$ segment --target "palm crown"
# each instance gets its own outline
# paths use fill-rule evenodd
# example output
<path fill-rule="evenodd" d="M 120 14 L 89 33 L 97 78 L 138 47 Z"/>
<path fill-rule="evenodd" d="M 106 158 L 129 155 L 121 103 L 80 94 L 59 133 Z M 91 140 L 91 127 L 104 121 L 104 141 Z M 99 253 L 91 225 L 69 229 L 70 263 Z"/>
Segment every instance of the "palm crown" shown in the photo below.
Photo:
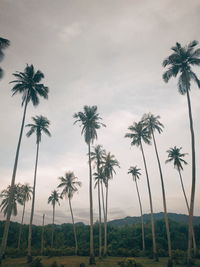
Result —
<path fill-rule="evenodd" d="M 94 147 L 94 152 L 93 150 L 90 154 L 91 156 L 91 160 L 95 162 L 95 164 L 99 167 L 102 162 L 103 156 L 105 156 L 105 152 L 106 153 L 104 149 L 103 149 L 101 145 L 98 145 Z"/>
<path fill-rule="evenodd" d="M 143 141 L 148 144 L 150 144 L 150 132 L 147 126 L 141 121 L 137 123 L 136 122 L 132 125 L 127 128 L 132 132 L 124 134 L 126 135 L 124 136 L 132 139 L 131 145 L 133 145 L 140 146 L 142 142 Z"/>
<path fill-rule="evenodd" d="M 163 65 L 164 67 L 169 66 L 167 71 L 163 73 L 163 81 L 168 82 L 171 77 L 175 77 L 179 74 L 180 74 L 178 82 L 178 87 L 179 91 L 181 94 L 185 94 L 189 89 L 190 91 L 190 82 L 193 80 L 198 86 L 200 89 L 200 81 L 197 77 L 195 73 L 192 71 L 191 66 L 200 66 L 200 49 L 195 49 L 196 45 L 197 47 L 198 42 L 194 40 L 194 41 L 190 42 L 187 46 L 183 47 L 180 43 L 176 43 L 175 47 L 170 48 L 174 51 L 173 52 L 170 56 L 163 61 Z"/>
<path fill-rule="evenodd" d="M 51 193 L 51 194 L 48 199 L 48 204 L 51 203 L 54 207 L 56 204 L 57 202 L 59 206 L 60 205 L 59 198 L 60 200 L 60 196 L 58 192 L 56 191 L 58 190 L 53 190 Z"/>
<path fill-rule="evenodd" d="M 141 175 L 140 170 L 142 169 L 138 168 L 136 167 L 138 166 L 133 166 L 135 167 L 131 166 L 128 171 L 128 174 L 132 174 L 133 179 L 135 182 L 137 178 L 138 180 L 140 175 Z"/>
<path fill-rule="evenodd" d="M 154 132 L 155 130 L 159 133 L 161 133 L 162 132 L 164 127 L 162 123 L 159 121 L 160 117 L 161 116 L 154 116 L 153 114 L 149 113 L 148 114 L 144 114 L 142 118 L 142 120 L 143 122 L 150 131 L 150 132 Z"/>
<path fill-rule="evenodd" d="M 36 143 L 39 144 L 37 143 L 41 142 L 41 136 L 43 131 L 46 135 L 51 136 L 51 135 L 48 129 L 50 123 L 48 119 L 45 117 L 41 115 L 41 116 L 32 117 L 32 119 L 34 122 L 34 124 L 27 124 L 26 127 L 30 127 L 30 130 L 26 133 L 27 137 L 29 137 L 34 133 L 36 133 Z"/>
<path fill-rule="evenodd" d="M 83 111 L 84 112 L 81 112 L 75 113 L 73 117 L 76 119 L 77 119 L 74 123 L 80 122 L 81 123 L 83 127 L 81 133 L 82 134 L 84 134 L 85 141 L 88 145 L 91 141 L 92 144 L 96 138 L 97 140 L 97 131 L 95 131 L 101 127 L 102 126 L 106 127 L 105 126 L 104 124 L 99 122 L 102 119 L 97 112 L 97 106 L 84 106 Z"/>
<path fill-rule="evenodd" d="M 70 199 L 72 198 L 74 193 L 78 191 L 78 185 L 79 187 L 81 186 L 81 182 L 76 180 L 79 178 L 75 177 L 74 173 L 69 171 L 70 172 L 66 172 L 64 177 L 60 177 L 57 179 L 59 179 L 61 183 L 58 186 L 58 188 L 63 188 L 61 195 L 61 197 L 66 196 Z"/>
<path fill-rule="evenodd" d="M 173 162 L 174 166 L 174 168 L 177 168 L 179 170 L 183 170 L 183 168 L 182 163 L 186 165 L 187 165 L 187 162 L 182 158 L 184 157 L 188 154 L 186 153 L 181 153 L 181 151 L 182 147 L 179 148 L 175 146 L 174 147 L 169 149 L 168 151 L 167 149 L 168 156 L 168 160 L 167 158 L 166 163 L 171 162 Z"/>
<path fill-rule="evenodd" d="M 21 186 L 21 193 L 23 201 L 23 203 L 24 203 L 30 200 L 31 198 L 32 191 L 32 187 L 27 183 Z"/>
<path fill-rule="evenodd" d="M 0 61 L 3 59 L 4 55 L 3 51 L 1 51 L 5 49 L 10 45 L 10 41 L 4 38 L 0 37 Z"/>
<path fill-rule="evenodd" d="M 39 96 L 41 96 L 45 99 L 47 99 L 49 90 L 48 87 L 44 86 L 44 84 L 40 83 L 41 81 L 44 77 L 44 75 L 40 70 L 36 71 L 35 70 L 33 65 L 27 65 L 24 71 L 25 72 L 17 72 L 13 74 L 17 79 L 13 81 L 10 82 L 15 84 L 12 90 L 14 96 L 17 92 L 18 93 L 22 94 L 22 106 L 27 99 L 27 102 L 31 101 L 35 107 L 39 104 Z"/>
<path fill-rule="evenodd" d="M 113 173 L 116 173 L 114 168 L 116 167 L 120 167 L 119 162 L 116 160 L 114 154 L 113 156 L 110 152 L 106 154 L 103 158 L 104 159 L 103 164 L 104 174 L 107 179 L 111 179 L 113 177 Z"/>

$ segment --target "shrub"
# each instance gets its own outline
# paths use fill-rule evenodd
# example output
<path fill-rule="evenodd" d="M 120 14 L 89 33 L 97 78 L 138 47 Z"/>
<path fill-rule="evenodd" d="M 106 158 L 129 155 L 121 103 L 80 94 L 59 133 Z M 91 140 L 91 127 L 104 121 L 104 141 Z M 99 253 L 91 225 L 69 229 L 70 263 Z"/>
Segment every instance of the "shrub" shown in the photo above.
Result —
<path fill-rule="evenodd" d="M 36 258 L 35 258 L 29 266 L 32 267 L 44 267 L 44 266 L 41 261 L 42 261 L 42 259 L 38 257 Z"/>

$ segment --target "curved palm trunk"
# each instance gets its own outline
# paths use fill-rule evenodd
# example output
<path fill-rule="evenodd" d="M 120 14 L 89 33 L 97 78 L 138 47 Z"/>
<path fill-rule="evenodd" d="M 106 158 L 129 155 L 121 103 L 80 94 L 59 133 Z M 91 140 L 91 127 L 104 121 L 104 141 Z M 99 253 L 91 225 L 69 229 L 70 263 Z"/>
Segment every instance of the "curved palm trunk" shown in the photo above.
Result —
<path fill-rule="evenodd" d="M 39 146 L 39 141 L 37 144 L 36 158 L 35 167 L 34 177 L 33 194 L 32 202 L 31 213 L 29 226 L 28 243 L 28 247 L 27 262 L 31 262 L 32 261 L 31 250 L 32 234 L 32 227 L 34 211 L 35 201 L 35 192 L 36 184 L 37 168 L 38 162 Z"/>
<path fill-rule="evenodd" d="M 25 207 L 26 201 L 24 201 L 23 209 L 21 222 L 20 227 L 18 241 L 18 248 L 17 246 L 18 250 L 20 249 L 21 237 L 22 231 L 23 219 L 24 221 Z"/>
<path fill-rule="evenodd" d="M 105 204 L 104 197 L 103 184 L 101 179 L 101 188 L 102 202 L 103 208 L 104 222 L 104 251 L 106 251 L 105 245 L 105 241 L 106 229 L 105 231 L 106 227 L 106 215 Z M 104 252 L 103 253 L 104 255 Z"/>
<path fill-rule="evenodd" d="M 141 218 L 142 232 L 142 249 L 144 253 L 145 250 L 145 243 L 144 228 L 143 214 L 141 200 L 138 187 L 136 178 L 135 180 L 137 193 L 138 195 L 139 204 L 140 208 Z"/>
<path fill-rule="evenodd" d="M 165 192 L 164 181 L 162 171 L 161 165 L 159 157 L 156 143 L 154 133 L 151 129 L 151 131 L 153 139 L 154 146 L 157 159 L 160 175 L 162 191 L 163 201 L 164 212 L 164 216 L 166 228 L 167 237 L 168 245 L 168 251 L 169 259 L 168 266 L 172 266 L 173 265 L 172 260 L 172 254 L 171 241 L 170 232 L 168 216 L 167 209 L 166 197 Z"/>
<path fill-rule="evenodd" d="M 191 104 L 190 99 L 189 90 L 186 91 L 187 95 L 188 109 L 189 114 L 189 118 L 191 135 L 191 139 L 192 157 L 192 181 L 191 194 L 190 203 L 189 218 L 189 222 L 188 241 L 188 252 L 187 256 L 188 266 L 192 265 L 191 264 L 191 256 L 192 238 L 193 219 L 194 207 L 195 194 L 196 180 L 196 169 L 195 150 L 195 139 L 194 132 L 192 115 Z"/>
<path fill-rule="evenodd" d="M 107 182 L 106 189 L 106 198 L 105 209 L 105 213 L 104 228 L 104 251 L 103 253 L 105 258 L 107 255 L 107 218 L 108 202 L 108 184 Z"/>
<path fill-rule="evenodd" d="M 8 205 L 8 209 L 5 226 L 4 229 L 2 240 L 0 254 L 0 263 L 2 258 L 4 256 L 7 243 L 8 233 L 9 229 L 10 221 L 12 210 L 12 203 L 14 196 L 14 188 L 16 175 L 18 163 L 20 147 L 23 133 L 24 126 L 26 114 L 27 106 L 28 102 L 26 97 L 23 115 L 21 127 L 18 143 L 16 152 L 14 165 L 12 177 L 11 184 L 10 193 L 10 197 Z"/>
<path fill-rule="evenodd" d="M 43 219 L 42 228 L 41 241 L 41 255 L 43 255 L 44 247 L 44 224 L 45 214 L 43 214 Z"/>
<path fill-rule="evenodd" d="M 100 182 L 98 178 L 98 196 L 99 212 L 99 258 L 101 258 L 102 254 L 101 255 L 102 247 L 102 234 L 101 219 L 101 205 L 100 190 Z"/>
<path fill-rule="evenodd" d="M 150 184 L 149 179 L 147 168 L 146 161 L 143 149 L 142 143 L 140 143 L 140 145 L 142 153 L 144 164 L 146 175 L 148 188 L 149 196 L 150 206 L 151 214 L 151 218 L 152 234 L 153 250 L 153 255 L 155 260 L 158 261 L 158 258 L 156 246 L 155 231 L 154 221 L 153 212 L 153 208 L 151 192 Z"/>
<path fill-rule="evenodd" d="M 181 172 L 179 168 L 178 169 L 179 175 L 180 177 L 181 185 L 185 200 L 188 212 L 189 215 L 189 206 L 188 201 L 185 190 L 182 178 Z M 196 253 L 196 242 L 194 230 L 193 225 L 192 227 L 192 238 L 193 242 L 194 256 Z"/>
<path fill-rule="evenodd" d="M 88 145 L 88 149 L 89 165 L 89 191 L 90 207 L 90 254 L 89 263 L 90 265 L 95 264 L 94 248 L 93 233 L 93 205 L 92 188 L 92 172 L 91 163 L 90 146 L 90 142 Z"/>
<path fill-rule="evenodd" d="M 78 249 L 78 245 L 76 231 L 74 220 L 72 208 L 71 204 L 71 200 L 69 197 L 69 205 L 72 219 L 73 227 L 74 236 L 75 242 L 75 255 L 77 255 Z"/>
<path fill-rule="evenodd" d="M 51 248 L 53 248 L 54 236 L 54 227 L 55 213 L 55 204 L 53 204 L 53 216 L 52 227 L 52 231 L 51 244 Z"/>

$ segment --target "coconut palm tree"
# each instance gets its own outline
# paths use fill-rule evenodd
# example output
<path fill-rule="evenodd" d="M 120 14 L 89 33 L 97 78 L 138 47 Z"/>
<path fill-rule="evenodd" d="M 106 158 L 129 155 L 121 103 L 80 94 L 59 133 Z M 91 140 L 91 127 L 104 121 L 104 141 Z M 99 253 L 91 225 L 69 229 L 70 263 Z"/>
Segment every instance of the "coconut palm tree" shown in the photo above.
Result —
<path fill-rule="evenodd" d="M 40 82 L 44 78 L 44 74 L 40 71 L 35 71 L 33 65 L 27 65 L 24 72 L 17 72 L 13 74 L 16 79 L 10 83 L 15 83 L 14 87 L 12 88 L 13 96 L 18 93 L 22 94 L 22 106 L 24 106 L 23 116 L 19 138 L 17 146 L 13 170 L 11 182 L 11 191 L 8 208 L 8 211 L 2 239 L 0 254 L 0 262 L 4 254 L 7 243 L 7 238 L 9 229 L 11 213 L 11 208 L 14 195 L 14 187 L 17 169 L 20 149 L 23 132 L 24 127 L 27 108 L 29 102 L 31 101 L 34 106 L 37 106 L 39 103 L 39 98 L 40 96 L 47 100 L 48 94 L 49 89 Z"/>
<path fill-rule="evenodd" d="M 189 215 L 189 205 L 185 190 L 185 188 L 183 182 L 181 171 L 183 170 L 183 165 L 181 164 L 187 165 L 187 163 L 183 158 L 188 154 L 186 153 L 181 153 L 181 151 L 182 147 L 179 148 L 175 146 L 174 147 L 167 150 L 168 155 L 168 159 L 165 162 L 167 163 L 172 162 L 174 166 L 174 168 L 178 171 L 181 183 L 181 185 L 182 189 L 186 204 L 187 209 Z M 192 232 L 194 255 L 196 252 L 196 243 L 194 229 L 193 227 Z"/>
<path fill-rule="evenodd" d="M 18 251 L 20 248 L 21 237 L 22 231 L 22 227 L 24 219 L 25 210 L 26 202 L 29 202 L 27 201 L 31 200 L 32 191 L 32 187 L 27 183 L 26 182 L 23 186 L 22 184 L 20 188 L 21 192 L 21 196 L 23 204 L 22 218 L 21 221 L 19 233 L 18 242 Z"/>
<path fill-rule="evenodd" d="M 137 182 L 137 178 L 138 180 L 141 174 L 140 171 L 142 169 L 137 168 L 137 166 L 131 167 L 133 166 L 131 166 L 128 171 L 128 174 L 131 174 L 134 182 L 135 182 L 136 188 L 137 193 L 139 202 L 141 217 L 142 233 L 142 248 L 144 253 L 145 249 L 145 243 L 144 228 L 143 213 L 142 209 L 142 205 L 140 196 L 138 187 Z"/>
<path fill-rule="evenodd" d="M 98 190 L 98 196 L 99 214 L 99 258 L 101 258 L 102 254 L 102 234 L 101 217 L 101 199 L 100 184 L 101 182 L 100 171 L 102 163 L 103 157 L 105 155 L 105 151 L 102 147 L 101 145 L 98 145 L 94 147 L 94 151 L 91 152 L 91 161 L 94 161 L 97 169 L 97 173 L 95 174 L 95 178 L 97 181 L 96 186 L 97 184 Z"/>
<path fill-rule="evenodd" d="M 143 144 L 141 143 L 151 144 L 150 138 L 150 134 L 149 130 L 144 124 L 141 120 L 140 122 L 136 123 L 136 122 L 132 125 L 127 128 L 132 132 L 125 134 L 125 137 L 131 138 L 131 145 L 136 145 L 134 146 L 140 147 L 142 154 L 145 170 L 147 181 L 148 190 L 149 194 L 149 198 L 151 215 L 152 237 L 153 247 L 153 254 L 154 258 L 156 261 L 158 260 L 156 244 L 155 231 L 154 221 L 153 210 L 153 205 L 152 201 L 151 190 L 148 172 L 145 155 L 144 153 Z"/>
<path fill-rule="evenodd" d="M 60 205 L 59 199 L 60 197 L 59 193 L 55 190 L 54 189 L 51 193 L 51 194 L 48 199 L 48 204 L 51 203 L 53 207 L 53 214 L 52 229 L 52 233 L 51 244 L 51 248 L 53 248 L 54 234 L 54 228 L 55 212 L 55 207 L 58 202 L 58 205 Z"/>
<path fill-rule="evenodd" d="M 7 48 L 10 44 L 10 41 L 4 38 L 0 37 L 0 62 L 3 60 L 4 56 L 3 50 Z M 0 66 L 0 80 L 3 76 L 3 70 Z"/>
<path fill-rule="evenodd" d="M 153 114 L 149 113 L 148 114 L 144 114 L 142 120 L 145 125 L 149 130 L 150 133 L 153 140 L 154 147 L 158 164 L 159 171 L 160 175 L 162 192 L 163 201 L 164 215 L 166 229 L 168 245 L 168 256 L 169 254 L 168 267 L 173 266 L 172 257 L 171 240 L 169 224 L 167 209 L 166 197 L 165 190 L 163 175 L 159 156 L 157 146 L 154 132 L 157 131 L 160 135 L 162 132 L 164 127 L 162 123 L 159 121 L 160 117 L 161 116 L 154 116 Z"/>
<path fill-rule="evenodd" d="M 190 267 L 191 255 L 192 232 L 194 205 L 195 196 L 196 178 L 196 167 L 195 144 L 195 137 L 194 132 L 192 112 L 190 96 L 190 90 L 192 80 L 200 89 L 200 81 L 195 73 L 192 69 L 192 66 L 200 66 L 200 48 L 196 49 L 198 42 L 194 40 L 185 46 L 181 46 L 181 44 L 177 42 L 175 46 L 171 48 L 173 53 L 163 61 L 163 67 L 168 67 L 168 70 L 164 72 L 163 77 L 163 81 L 168 82 L 171 77 L 177 77 L 179 74 L 178 83 L 178 90 L 180 94 L 185 95 L 186 93 L 187 98 L 188 110 L 190 127 L 191 137 L 192 162 L 192 182 L 190 204 L 189 220 L 188 243 L 188 254 L 187 258 L 188 264 Z"/>
<path fill-rule="evenodd" d="M 28 243 L 28 250 L 27 261 L 30 262 L 32 261 L 31 251 L 32 231 L 32 225 L 34 213 L 35 199 L 36 182 L 37 172 L 38 160 L 39 150 L 39 146 L 41 141 L 42 133 L 44 133 L 50 137 L 51 135 L 48 129 L 50 124 L 49 120 L 45 117 L 41 115 L 41 116 L 32 117 L 33 123 L 31 124 L 27 124 L 26 127 L 30 127 L 29 131 L 27 132 L 26 136 L 29 137 L 34 133 L 36 134 L 36 147 L 37 145 L 36 154 L 35 168 L 34 175 L 33 194 L 31 212 L 29 228 Z"/>
<path fill-rule="evenodd" d="M 119 164 L 120 163 L 116 160 L 114 154 L 113 156 L 110 152 L 103 156 L 103 165 L 104 179 L 104 183 L 106 190 L 105 210 L 104 227 L 104 249 L 103 254 L 105 258 L 107 255 L 107 226 L 108 208 L 108 187 L 110 179 L 113 179 L 113 174 L 117 173 L 115 171 L 115 167 L 120 167 Z"/>
<path fill-rule="evenodd" d="M 85 141 L 88 146 L 89 169 L 89 186 L 90 206 L 90 255 L 89 264 L 95 264 L 94 248 L 93 233 L 93 206 L 92 185 L 92 177 L 91 156 L 91 144 L 93 144 L 94 140 L 97 139 L 97 130 L 102 126 L 106 126 L 100 122 L 101 118 L 97 112 L 97 106 L 84 106 L 83 108 L 83 112 L 79 112 L 74 114 L 74 118 L 76 119 L 74 123 L 78 122 L 82 125 L 82 129 L 81 134 L 85 136 L 84 137 Z"/>
<path fill-rule="evenodd" d="M 71 215 L 72 219 L 74 235 L 75 243 L 75 255 L 77 255 L 78 249 L 78 245 L 76 231 L 74 220 L 73 212 L 71 202 L 72 196 L 73 198 L 74 193 L 78 191 L 78 187 L 82 186 L 80 181 L 76 181 L 79 179 L 76 177 L 75 177 L 74 173 L 69 171 L 70 172 L 66 172 L 64 177 L 59 177 L 60 183 L 58 186 L 58 188 L 63 188 L 62 192 L 61 193 L 61 197 L 65 196 L 66 197 L 68 198 Z"/>
<path fill-rule="evenodd" d="M 8 211 L 9 202 L 11 191 L 11 189 L 10 184 L 6 189 L 2 190 L 1 194 L 0 192 L 0 197 L 2 200 L 0 205 L 1 211 L 4 215 L 4 218 L 7 215 Z M 17 204 L 23 205 L 22 204 L 21 187 L 20 189 L 21 185 L 19 184 L 15 184 L 14 187 L 14 197 L 12 203 L 12 214 L 13 216 L 17 216 L 18 212 L 17 208 Z"/>

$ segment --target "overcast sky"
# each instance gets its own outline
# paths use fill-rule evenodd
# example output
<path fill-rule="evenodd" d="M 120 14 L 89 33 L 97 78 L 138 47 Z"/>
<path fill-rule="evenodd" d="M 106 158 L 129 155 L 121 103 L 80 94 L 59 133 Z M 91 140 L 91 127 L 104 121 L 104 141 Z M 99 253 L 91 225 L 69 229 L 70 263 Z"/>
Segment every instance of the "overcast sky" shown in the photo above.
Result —
<path fill-rule="evenodd" d="M 189 124 L 186 97 L 178 93 L 176 80 L 172 80 L 166 85 L 162 79 L 162 60 L 170 54 L 170 49 L 177 41 L 184 45 L 195 39 L 200 41 L 199 31 L 200 25 L 199 15 L 200 11 L 200 0 L 189 1 L 185 0 L 142 0 L 123 1 L 115 0 L 58 0 L 0 0 L 0 35 L 10 40 L 12 45 L 5 51 L 5 58 L 1 65 L 5 72 L 4 78 L 0 82 L 0 180 L 0 191 L 10 183 L 22 116 L 21 95 L 11 96 L 12 84 L 8 84 L 13 79 L 12 72 L 23 71 L 27 64 L 32 64 L 45 74 L 44 84 L 50 88 L 49 101 L 41 99 L 40 105 L 36 108 L 29 104 L 27 112 L 26 123 L 30 122 L 32 116 L 41 115 L 47 116 L 51 122 L 50 129 L 53 137 L 43 136 L 40 148 L 36 194 L 36 199 L 34 223 L 42 224 L 42 213 L 46 213 L 46 224 L 52 221 L 52 206 L 47 204 L 47 199 L 53 189 L 57 187 L 59 177 L 69 170 L 73 171 L 82 183 L 79 193 L 75 195 L 72 202 L 75 220 L 89 223 L 89 208 L 87 148 L 78 126 L 74 125 L 73 114 L 82 110 L 84 105 L 97 105 L 99 113 L 107 127 L 98 131 L 98 140 L 94 144 L 102 144 L 106 150 L 114 154 L 120 163 L 121 167 L 110 183 L 108 220 L 112 219 L 139 215 L 139 207 L 134 183 L 127 171 L 130 166 L 136 165 L 142 169 L 142 176 L 139 183 L 144 213 L 150 212 L 146 178 L 144 171 L 141 152 L 138 148 L 130 146 L 130 140 L 123 138 L 132 122 L 139 121 L 143 114 L 149 112 L 160 116 L 165 129 L 162 135 L 156 135 L 163 169 L 169 212 L 187 213 L 177 171 L 170 164 L 166 165 L 167 149 L 175 145 L 183 147 L 183 152 L 190 153 L 186 158 L 189 164 L 184 169 L 183 177 L 188 197 L 191 185 L 191 157 Z M 16 182 L 33 184 L 33 176 L 36 148 L 34 135 L 28 139 L 24 134 L 21 147 Z M 153 198 L 154 212 L 163 211 L 160 180 L 153 147 L 144 145 L 146 155 Z M 197 149 L 197 185 L 195 215 L 200 215 L 199 151 L 200 115 L 200 91 L 193 84 L 191 94 Z M 56 207 L 56 223 L 71 222 L 68 201 L 63 199 L 60 207 Z M 94 216 L 96 221 L 98 212 L 97 193 L 94 190 Z M 30 203 L 28 204 L 25 223 L 29 223 Z M 19 214 L 14 220 L 20 220 L 22 207 L 19 207 Z M 200 69 L 195 69 L 196 73 L 200 78 Z"/>

